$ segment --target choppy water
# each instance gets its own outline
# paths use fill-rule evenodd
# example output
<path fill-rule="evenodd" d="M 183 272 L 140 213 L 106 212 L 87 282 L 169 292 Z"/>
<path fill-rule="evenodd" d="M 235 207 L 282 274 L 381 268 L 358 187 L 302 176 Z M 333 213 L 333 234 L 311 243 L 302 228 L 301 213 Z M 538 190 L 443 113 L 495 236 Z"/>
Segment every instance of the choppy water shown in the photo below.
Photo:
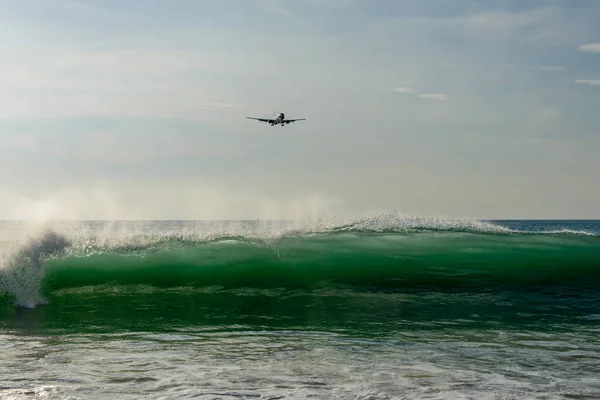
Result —
<path fill-rule="evenodd" d="M 385 399 L 508 398 L 600 398 L 600 221 L 453 221 L 388 214 L 370 219 L 305 223 L 275 222 L 89 222 L 56 224 L 42 229 L 22 223 L 0 224 L 0 398 L 261 398 Z"/>

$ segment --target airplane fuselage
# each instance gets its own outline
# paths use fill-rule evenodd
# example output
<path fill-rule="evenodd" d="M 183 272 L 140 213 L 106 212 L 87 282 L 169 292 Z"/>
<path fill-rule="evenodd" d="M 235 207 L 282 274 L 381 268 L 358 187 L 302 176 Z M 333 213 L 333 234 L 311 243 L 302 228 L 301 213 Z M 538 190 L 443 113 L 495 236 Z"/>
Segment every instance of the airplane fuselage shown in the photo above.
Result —
<path fill-rule="evenodd" d="M 278 113 L 271 124 L 271 126 L 275 125 L 282 124 L 282 126 L 286 123 L 284 122 L 285 116 L 285 114 L 283 113 Z"/>

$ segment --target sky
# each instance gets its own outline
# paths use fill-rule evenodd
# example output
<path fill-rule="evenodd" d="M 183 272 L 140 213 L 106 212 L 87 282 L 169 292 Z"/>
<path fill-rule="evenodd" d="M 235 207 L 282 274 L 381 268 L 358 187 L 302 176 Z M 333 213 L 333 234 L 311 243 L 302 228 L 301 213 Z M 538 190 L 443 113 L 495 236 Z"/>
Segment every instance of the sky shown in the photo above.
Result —
<path fill-rule="evenodd" d="M 405 215 L 481 219 L 524 218 L 600 218 L 600 9 L 596 0 L 443 0 L 433 1 L 411 0 L 205 0 L 0 0 L 0 219 L 270 219 L 338 216 L 351 217 L 395 210 Z M 268 117 L 273 111 L 308 120 L 280 127 L 249 120 L 245 116 Z"/>

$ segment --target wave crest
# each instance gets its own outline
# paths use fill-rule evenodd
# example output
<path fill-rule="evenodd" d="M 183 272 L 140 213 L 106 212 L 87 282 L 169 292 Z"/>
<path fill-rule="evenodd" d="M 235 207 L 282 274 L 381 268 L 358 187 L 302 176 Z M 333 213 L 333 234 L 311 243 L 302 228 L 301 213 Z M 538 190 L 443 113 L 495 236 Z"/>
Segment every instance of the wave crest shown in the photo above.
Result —
<path fill-rule="evenodd" d="M 0 261 L 0 293 L 8 293 L 13 299 L 14 304 L 23 307 L 32 308 L 45 302 L 40 291 L 44 276 L 42 263 L 47 257 L 59 253 L 68 247 L 70 243 L 65 237 L 52 231 L 48 231 L 36 238 L 30 238 L 12 251 L 4 252 Z"/>
<path fill-rule="evenodd" d="M 449 219 L 434 217 L 425 217 L 405 215 L 395 212 L 391 212 L 371 217 L 361 218 L 341 225 L 332 230 L 342 230 L 364 232 L 395 232 L 399 233 L 403 232 L 420 230 L 429 231 L 476 233 L 491 233 L 496 234 L 516 232 L 500 225 L 482 221 L 469 219 Z"/>

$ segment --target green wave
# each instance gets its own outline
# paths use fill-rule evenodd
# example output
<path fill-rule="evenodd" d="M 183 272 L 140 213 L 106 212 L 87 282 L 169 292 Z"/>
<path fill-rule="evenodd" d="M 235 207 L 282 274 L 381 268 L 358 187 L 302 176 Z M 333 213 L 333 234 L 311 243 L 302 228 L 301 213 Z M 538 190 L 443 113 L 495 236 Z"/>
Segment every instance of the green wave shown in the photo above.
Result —
<path fill-rule="evenodd" d="M 569 330 L 572 324 L 595 325 L 600 299 L 600 237 L 571 233 L 539 234 L 420 230 L 399 232 L 340 231 L 311 234 L 297 233 L 266 239 L 255 236 L 229 235 L 195 239 L 189 236 L 167 235 L 137 239 L 128 234 L 109 243 L 84 237 L 78 241 L 50 232 L 19 247 L 0 269 L 0 322 L 21 323 L 20 307 L 33 308 L 24 315 L 57 332 L 172 329 L 192 325 L 202 329 L 248 326 L 258 329 L 315 329 L 382 332 L 388 329 L 444 329 L 448 327 L 503 329 Z"/>
<path fill-rule="evenodd" d="M 339 233 L 332 233 L 286 237 L 271 243 L 227 238 L 198 243 L 178 240 L 165 241 L 142 250 L 106 250 L 90 254 L 76 254 L 47 260 L 44 264 L 43 294 L 70 288 L 108 285 L 145 285 L 164 288 L 185 286 L 199 288 L 203 287 L 305 290 L 336 288 L 380 292 L 461 291 L 474 292 L 502 290 L 596 289 L 600 279 L 600 238 L 575 235 L 531 235 L 525 234 L 499 235 L 447 232 L 382 233 Z"/>
<path fill-rule="evenodd" d="M 134 236 L 129 233 L 112 241 L 104 241 L 92 236 L 84 236 L 77 241 L 50 231 L 23 245 L 3 262 L 0 271 L 0 304 L 9 303 L 31 308 L 44 303 L 57 292 L 101 292 L 110 287 L 133 293 L 151 288 L 187 288 L 243 291 L 278 290 L 278 297 L 294 291 L 313 292 L 335 291 L 346 293 L 479 293 L 508 291 L 526 293 L 552 292 L 557 296 L 577 296 L 583 293 L 597 293 L 600 286 L 600 237 L 570 233 L 525 233 L 511 232 L 439 230 L 433 229 L 392 232 L 354 229 L 350 230 L 332 230 L 323 233 L 289 232 L 283 235 L 266 237 L 233 234 L 197 237 L 177 234 Z"/>

